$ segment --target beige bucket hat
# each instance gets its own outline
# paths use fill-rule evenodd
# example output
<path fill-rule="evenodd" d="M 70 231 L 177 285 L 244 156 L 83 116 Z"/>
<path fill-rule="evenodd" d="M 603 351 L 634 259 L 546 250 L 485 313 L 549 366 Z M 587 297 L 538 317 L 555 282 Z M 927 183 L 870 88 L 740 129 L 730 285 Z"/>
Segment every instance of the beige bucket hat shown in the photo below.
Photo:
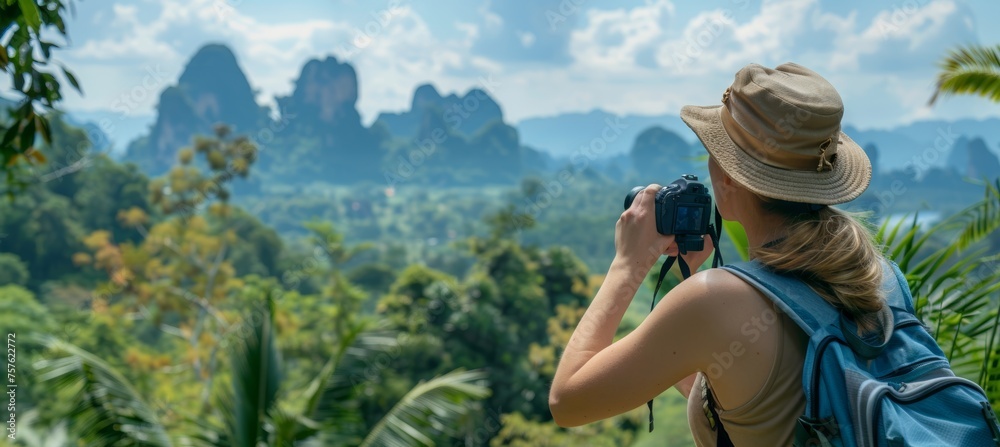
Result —
<path fill-rule="evenodd" d="M 695 133 L 723 170 L 737 182 L 751 191 L 762 196 L 796 202 L 827 205 L 843 203 L 858 197 L 869 185 L 873 171 L 866 153 L 840 129 L 844 108 L 840 95 L 830 83 L 818 74 L 797 64 L 787 63 L 773 69 L 754 64 L 748 65 L 736 73 L 734 82 L 723 94 L 721 106 L 683 106 L 680 117 Z"/>

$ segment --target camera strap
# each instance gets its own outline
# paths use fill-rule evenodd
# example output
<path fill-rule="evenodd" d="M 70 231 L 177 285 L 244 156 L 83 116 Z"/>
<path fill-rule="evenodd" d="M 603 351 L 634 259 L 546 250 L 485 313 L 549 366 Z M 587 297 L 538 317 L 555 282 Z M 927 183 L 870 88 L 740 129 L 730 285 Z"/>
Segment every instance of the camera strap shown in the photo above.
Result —
<path fill-rule="evenodd" d="M 658 292 L 666 275 L 672 267 L 675 261 L 679 261 L 678 265 L 684 280 L 691 276 L 690 268 L 680 255 L 685 253 L 678 253 L 678 256 L 668 256 L 662 265 L 660 270 L 651 303 L 650 314 L 655 307 Z M 708 234 L 713 243 L 714 249 L 712 268 L 716 268 L 724 265 L 719 244 L 721 238 L 722 224 L 722 218 L 718 208 L 715 208 L 715 222 L 708 225 Z M 653 431 L 653 422 L 654 418 L 652 409 L 653 399 L 646 403 L 649 410 L 649 432 Z"/>

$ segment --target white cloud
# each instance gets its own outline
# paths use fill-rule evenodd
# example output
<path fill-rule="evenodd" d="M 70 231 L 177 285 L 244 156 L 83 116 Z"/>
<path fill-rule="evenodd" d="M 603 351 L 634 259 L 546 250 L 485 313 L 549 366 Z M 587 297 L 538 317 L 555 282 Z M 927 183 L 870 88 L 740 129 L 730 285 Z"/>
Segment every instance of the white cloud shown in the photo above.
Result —
<path fill-rule="evenodd" d="M 464 92 L 476 85 L 480 76 L 492 76 L 501 84 L 495 94 L 509 119 L 599 108 L 618 113 L 676 113 L 683 104 L 715 103 L 737 69 L 750 62 L 772 65 L 788 61 L 801 62 L 825 75 L 842 91 L 850 119 L 880 125 L 941 114 L 944 108 L 926 108 L 935 60 L 960 37 L 975 33 L 967 10 L 953 0 L 938 0 L 901 14 L 891 9 L 875 14 L 825 12 L 819 1 L 765 0 L 758 11 L 739 11 L 751 2 L 740 0 L 681 19 L 669 0 L 649 0 L 634 8 L 582 8 L 578 14 L 578 27 L 569 22 L 552 34 L 542 8 L 535 14 L 517 14 L 519 5 L 481 3 L 475 23 L 455 22 L 452 30 L 435 29 L 409 6 L 395 8 L 383 22 L 366 17 L 357 23 L 304 15 L 299 20 L 277 23 L 220 0 L 151 0 L 160 10 L 121 4 L 103 8 L 107 29 L 66 53 L 88 92 L 87 108 L 101 108 L 142 80 L 144 65 L 163 64 L 172 83 L 199 44 L 218 40 L 231 46 L 263 102 L 288 94 L 305 61 L 332 54 L 353 64 L 359 74 L 360 89 L 359 109 L 368 123 L 380 112 L 406 109 L 416 86 L 430 81 L 443 92 Z M 569 62 L 555 61 L 568 47 Z M 142 103 L 149 111 L 156 97 Z"/>
<path fill-rule="evenodd" d="M 660 45 L 657 61 L 670 73 L 687 76 L 714 73 L 732 73 L 748 63 L 776 64 L 782 62 L 793 54 L 803 34 L 817 31 L 810 14 L 818 9 L 816 0 L 776 0 L 763 2 L 760 12 L 744 23 L 738 23 L 735 18 L 739 8 L 745 8 L 748 3 L 743 3 L 734 8 L 717 9 L 698 14 L 688 22 L 679 38 L 669 40 Z"/>
<path fill-rule="evenodd" d="M 925 56 L 937 57 L 958 40 L 968 40 L 975 35 L 972 19 L 968 12 L 962 11 L 954 0 L 938 0 L 919 7 L 908 4 L 878 13 L 866 29 L 859 31 L 845 27 L 838 37 L 837 49 L 831 56 L 831 68 L 855 70 L 859 69 L 888 68 L 874 62 L 897 61 L 901 56 L 926 66 Z"/>
<path fill-rule="evenodd" d="M 476 24 L 472 23 L 462 22 L 456 22 L 455 27 L 461 32 L 465 34 L 465 39 L 472 41 L 478 38 L 479 34 L 479 28 Z"/>
<path fill-rule="evenodd" d="M 731 71 L 733 55 L 743 58 L 746 53 L 738 52 L 721 53 L 717 47 L 726 47 L 733 48 L 736 44 L 733 37 L 736 26 L 732 12 L 728 10 L 716 10 L 699 14 L 689 21 L 679 38 L 666 41 L 659 46 L 656 56 L 657 63 L 671 74 L 687 74 L 708 73 L 722 71 Z"/>
<path fill-rule="evenodd" d="M 489 59 L 469 57 L 470 40 L 464 39 L 450 41 L 437 38 L 425 20 L 409 6 L 398 8 L 391 21 L 381 32 L 372 37 L 370 44 L 347 59 L 358 71 L 360 90 L 358 107 L 366 123 L 373 121 L 379 112 L 400 110 L 409 106 L 415 87 L 421 84 L 431 82 L 444 90 L 455 89 L 467 90 L 471 85 L 469 80 L 454 76 L 453 72 L 487 67 L 498 68 Z"/>
<path fill-rule="evenodd" d="M 87 41 L 79 48 L 68 52 L 71 57 L 94 60 L 120 60 L 124 58 L 136 58 L 143 59 L 154 53 L 163 60 L 172 60 L 178 57 L 178 53 L 169 45 L 159 40 L 159 35 L 168 27 L 168 21 L 158 20 L 151 23 L 141 23 L 138 18 L 138 8 L 134 5 L 113 4 L 112 9 L 113 17 L 110 23 L 111 28 L 126 28 L 125 37 L 119 36 Z"/>
<path fill-rule="evenodd" d="M 487 28 L 494 29 L 501 28 L 504 23 L 503 18 L 499 15 L 493 12 L 490 7 L 491 0 L 487 0 L 482 3 L 478 10 Z"/>
<path fill-rule="evenodd" d="M 779 59 L 785 57 L 789 49 L 797 39 L 814 30 L 813 24 L 808 20 L 810 11 L 818 7 L 818 0 L 777 0 L 764 2 L 760 13 L 745 24 L 737 26 L 734 30 L 734 38 L 740 45 L 739 52 L 747 52 L 746 57 L 759 60 L 770 59 Z"/>
<path fill-rule="evenodd" d="M 731 7 L 700 12 L 671 30 L 664 27 L 663 10 L 650 10 L 650 4 L 630 9 L 590 10 L 581 29 L 572 34 L 571 51 L 575 64 L 570 70 L 590 83 L 592 92 L 596 83 L 615 83 L 624 78 L 630 79 L 629 86 L 593 99 L 594 106 L 616 111 L 677 111 L 663 104 L 718 102 L 719 91 L 732 80 L 733 73 L 748 63 L 755 62 L 770 66 L 790 61 L 799 62 L 827 76 L 843 91 L 857 94 L 854 117 L 870 122 L 907 121 L 933 116 L 940 111 L 926 107 L 936 62 L 957 41 L 972 40 L 975 32 L 969 10 L 953 0 L 941 0 L 910 7 L 909 3 L 870 15 L 862 22 L 856 9 L 843 15 L 825 11 L 817 0 L 765 0 L 756 13 L 748 17 L 735 9 L 746 7 L 748 2 L 734 3 Z M 635 90 L 662 91 L 665 85 L 671 86 L 668 93 L 651 102 L 652 95 L 630 97 Z M 641 56 L 652 49 L 656 57 L 644 61 Z M 576 102 L 587 100 L 574 96 Z"/>
<path fill-rule="evenodd" d="M 609 71 L 637 70 L 636 63 L 642 52 L 648 50 L 663 40 L 665 24 L 673 15 L 674 7 L 669 0 L 649 1 L 644 5 L 629 9 L 600 10 L 594 9 L 587 11 L 585 24 L 583 28 L 572 33 L 570 43 L 570 53 L 578 65 Z"/>
<path fill-rule="evenodd" d="M 520 40 L 522 46 L 526 48 L 531 47 L 535 41 L 535 35 L 530 32 L 517 32 L 518 36 Z"/>
<path fill-rule="evenodd" d="M 154 106 L 160 90 L 176 80 L 184 66 L 197 48 L 206 42 L 223 42 L 232 48 L 252 86 L 261 92 L 258 102 L 272 106 L 274 97 L 288 95 L 302 67 L 308 60 L 333 55 L 352 64 L 359 74 L 360 97 L 358 107 L 367 121 L 372 121 L 379 111 L 403 108 L 409 104 L 414 87 L 425 82 L 432 82 L 446 89 L 468 91 L 479 74 L 500 72 L 501 67 L 492 60 L 470 54 L 471 41 L 479 32 L 475 24 L 456 24 L 467 36 L 451 42 L 438 39 L 424 20 L 409 5 L 376 11 L 366 22 L 355 23 L 318 18 L 310 18 L 294 22 L 274 23 L 247 14 L 223 0 L 155 0 L 159 10 L 144 21 L 136 6 L 117 5 L 112 8 L 115 18 L 112 27 L 98 38 L 85 41 L 82 45 L 65 53 L 72 66 L 84 80 L 89 95 L 84 99 L 70 96 L 67 101 L 71 107 L 79 104 L 81 109 L 110 109 L 136 85 L 141 85 L 144 67 L 156 65 L 166 71 L 168 80 L 140 101 L 133 101 L 128 113 L 148 113 Z M 177 42 L 176 35 L 181 32 L 191 34 Z M 449 74 L 465 70 L 470 75 L 466 77 Z M 524 36 L 529 42 L 534 36 Z M 108 77 L 109 70 L 117 73 Z"/>
<path fill-rule="evenodd" d="M 114 16 L 112 23 L 114 25 L 128 25 L 136 23 L 136 18 L 138 14 L 138 8 L 134 5 L 124 5 L 115 3 L 112 7 L 112 12 Z"/>
<path fill-rule="evenodd" d="M 666 73 L 681 75 L 733 72 L 749 62 L 773 65 L 793 59 L 819 69 L 842 70 L 858 70 L 863 64 L 866 70 L 902 68 L 908 65 L 933 66 L 925 62 L 926 56 L 938 56 L 957 40 L 974 36 L 973 19 L 952 0 L 941 0 L 910 8 L 909 3 L 878 13 L 865 28 L 859 30 L 856 10 L 842 16 L 823 10 L 818 0 L 765 0 L 758 13 L 744 21 L 737 21 L 736 9 L 745 8 L 748 2 L 735 2 L 732 8 L 721 8 L 698 13 L 684 24 L 679 34 L 669 38 L 663 24 L 664 9 L 655 3 L 626 10 L 589 10 L 584 28 L 573 33 L 571 51 L 576 63 L 598 70 L 618 73 L 653 68 L 664 69 Z M 651 49 L 655 52 L 654 64 L 643 64 L 638 56 Z M 901 57 L 910 59 L 912 63 L 901 62 Z"/>
<path fill-rule="evenodd" d="M 223 0 L 156 0 L 158 11 L 147 20 L 140 19 L 136 5 L 115 5 L 111 8 L 114 16 L 109 30 L 102 37 L 85 41 L 78 48 L 66 50 L 65 57 L 73 61 L 71 65 L 81 75 L 105 71 L 98 64 L 117 64 L 122 76 L 89 76 L 85 79 L 89 97 L 85 103 L 92 109 L 107 109 L 134 85 L 141 85 L 144 67 L 157 66 L 168 72 L 171 83 L 175 80 L 194 51 L 204 43 L 220 41 L 229 45 L 235 52 L 252 85 L 265 93 L 259 100 L 272 104 L 275 93 L 285 93 L 307 59 L 329 54 L 337 48 L 350 48 L 356 50 L 352 45 L 365 32 L 345 22 L 310 18 L 296 22 L 267 23 L 245 14 L 238 8 Z M 129 113 L 142 113 L 153 108 L 157 95 L 149 95 Z"/>

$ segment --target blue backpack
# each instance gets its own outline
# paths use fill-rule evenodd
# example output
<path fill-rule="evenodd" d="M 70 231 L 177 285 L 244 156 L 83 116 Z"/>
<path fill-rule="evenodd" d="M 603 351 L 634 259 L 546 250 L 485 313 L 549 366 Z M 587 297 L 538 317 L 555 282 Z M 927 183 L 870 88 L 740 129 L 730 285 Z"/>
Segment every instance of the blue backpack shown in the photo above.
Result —
<path fill-rule="evenodd" d="M 884 282 L 888 305 L 878 316 L 886 329 L 884 339 L 876 340 L 859 338 L 856 326 L 803 282 L 793 277 L 775 273 L 759 262 L 752 261 L 722 267 L 753 285 L 772 300 L 781 311 L 787 313 L 809 336 L 802 383 L 806 400 L 805 414 L 799 418 L 795 431 L 794 446 L 1000 446 L 1000 426 L 984 392 L 975 382 L 955 376 L 941 349 L 921 321 L 916 317 L 907 281 L 896 265 L 890 261 L 885 269 Z"/>

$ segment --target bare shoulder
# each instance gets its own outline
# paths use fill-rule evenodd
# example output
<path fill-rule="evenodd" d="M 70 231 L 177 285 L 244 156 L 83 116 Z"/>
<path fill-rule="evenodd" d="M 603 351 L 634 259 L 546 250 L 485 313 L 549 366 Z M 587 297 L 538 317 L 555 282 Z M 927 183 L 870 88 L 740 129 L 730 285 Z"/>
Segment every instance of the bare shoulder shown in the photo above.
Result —
<path fill-rule="evenodd" d="M 759 291 L 741 278 L 724 269 L 714 268 L 698 272 L 674 288 L 681 294 L 697 300 L 709 309 L 750 306 L 755 308 L 761 306 L 769 307 L 767 299 L 762 296 Z"/>
<path fill-rule="evenodd" d="M 715 336 L 720 343 L 726 343 L 739 333 L 742 325 L 749 316 L 756 315 L 771 311 L 772 307 L 770 301 L 755 288 L 739 277 L 723 269 L 714 268 L 698 272 L 680 284 L 672 290 L 670 299 L 676 299 L 688 303 L 688 314 L 701 320 L 702 327 Z"/>
<path fill-rule="evenodd" d="M 753 286 L 725 269 L 710 269 L 696 274 L 675 288 L 681 299 L 690 300 L 693 310 L 689 315 L 698 315 L 700 322 L 695 330 L 699 333 L 701 347 L 711 353 L 709 358 L 699 358 L 702 370 L 707 376 L 723 408 L 735 408 L 750 400 L 761 388 L 770 374 L 781 335 L 778 331 L 768 331 L 768 327 L 776 321 L 776 315 L 771 301 Z M 729 369 L 740 371 L 740 374 L 722 374 Z M 752 350 L 755 355 L 742 355 Z"/>

